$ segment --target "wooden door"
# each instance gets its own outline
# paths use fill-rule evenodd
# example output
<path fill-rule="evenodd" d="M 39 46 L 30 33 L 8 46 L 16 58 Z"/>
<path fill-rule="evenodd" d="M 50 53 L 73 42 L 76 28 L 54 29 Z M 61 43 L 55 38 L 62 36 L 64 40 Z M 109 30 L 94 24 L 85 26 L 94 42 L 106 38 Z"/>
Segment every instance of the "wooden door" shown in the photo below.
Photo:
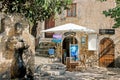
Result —
<path fill-rule="evenodd" d="M 109 38 L 105 38 L 100 41 L 100 46 L 99 59 L 99 66 L 102 67 L 114 67 L 114 42 Z"/>
<path fill-rule="evenodd" d="M 51 17 L 50 18 L 50 19 L 45 20 L 45 29 L 49 29 L 50 28 L 55 27 L 55 20 L 53 16 Z M 50 32 L 46 32 L 45 34 L 45 38 L 52 38 L 54 33 Z"/>

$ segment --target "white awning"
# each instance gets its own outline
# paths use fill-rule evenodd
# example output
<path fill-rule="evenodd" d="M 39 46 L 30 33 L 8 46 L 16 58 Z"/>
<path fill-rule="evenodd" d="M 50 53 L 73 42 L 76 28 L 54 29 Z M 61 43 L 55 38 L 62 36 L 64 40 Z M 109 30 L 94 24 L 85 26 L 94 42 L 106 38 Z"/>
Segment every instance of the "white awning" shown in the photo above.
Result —
<path fill-rule="evenodd" d="M 67 23 L 69 24 L 66 24 L 54 27 L 49 29 L 43 30 L 40 32 L 66 32 L 70 31 L 79 32 L 84 32 L 91 33 L 95 33 L 95 30 L 91 29 L 81 26 L 71 23 Z"/>

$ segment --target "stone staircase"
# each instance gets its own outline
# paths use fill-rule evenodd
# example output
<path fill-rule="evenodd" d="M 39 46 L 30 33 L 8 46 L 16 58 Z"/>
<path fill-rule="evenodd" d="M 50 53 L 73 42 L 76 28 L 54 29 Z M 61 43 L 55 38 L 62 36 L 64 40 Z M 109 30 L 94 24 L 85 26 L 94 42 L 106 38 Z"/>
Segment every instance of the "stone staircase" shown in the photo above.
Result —
<path fill-rule="evenodd" d="M 41 56 L 48 57 L 48 49 L 55 46 L 55 43 L 49 42 L 40 42 L 40 43 L 36 50 L 36 55 Z"/>

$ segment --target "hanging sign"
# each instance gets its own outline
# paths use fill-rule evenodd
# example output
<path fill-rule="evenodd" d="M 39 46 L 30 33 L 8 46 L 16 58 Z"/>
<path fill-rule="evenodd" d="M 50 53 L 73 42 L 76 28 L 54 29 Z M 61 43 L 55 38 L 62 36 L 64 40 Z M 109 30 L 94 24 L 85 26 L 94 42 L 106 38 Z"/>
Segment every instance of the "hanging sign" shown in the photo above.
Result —
<path fill-rule="evenodd" d="M 59 43 L 62 41 L 62 35 L 60 34 L 53 34 L 53 37 L 52 42 Z"/>
<path fill-rule="evenodd" d="M 60 34 L 53 34 L 53 38 L 58 39 L 62 39 L 62 35 Z"/>

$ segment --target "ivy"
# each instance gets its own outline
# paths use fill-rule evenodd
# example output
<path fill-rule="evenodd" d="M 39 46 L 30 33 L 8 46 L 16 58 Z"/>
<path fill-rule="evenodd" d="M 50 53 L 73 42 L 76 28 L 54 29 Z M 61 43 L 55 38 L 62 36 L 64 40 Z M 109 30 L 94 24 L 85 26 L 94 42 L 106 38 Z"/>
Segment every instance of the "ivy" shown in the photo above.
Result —
<path fill-rule="evenodd" d="M 39 21 L 45 21 L 43 20 L 47 19 L 52 15 L 56 14 L 57 13 L 59 14 L 63 11 L 61 10 L 67 9 L 69 4 L 71 4 L 72 0 L 1 0 L 2 4 L 2 8 L 0 10 L 2 12 L 7 13 L 5 14 L 12 13 L 20 13 L 24 16 L 30 21 L 34 23 L 34 22 Z"/>

